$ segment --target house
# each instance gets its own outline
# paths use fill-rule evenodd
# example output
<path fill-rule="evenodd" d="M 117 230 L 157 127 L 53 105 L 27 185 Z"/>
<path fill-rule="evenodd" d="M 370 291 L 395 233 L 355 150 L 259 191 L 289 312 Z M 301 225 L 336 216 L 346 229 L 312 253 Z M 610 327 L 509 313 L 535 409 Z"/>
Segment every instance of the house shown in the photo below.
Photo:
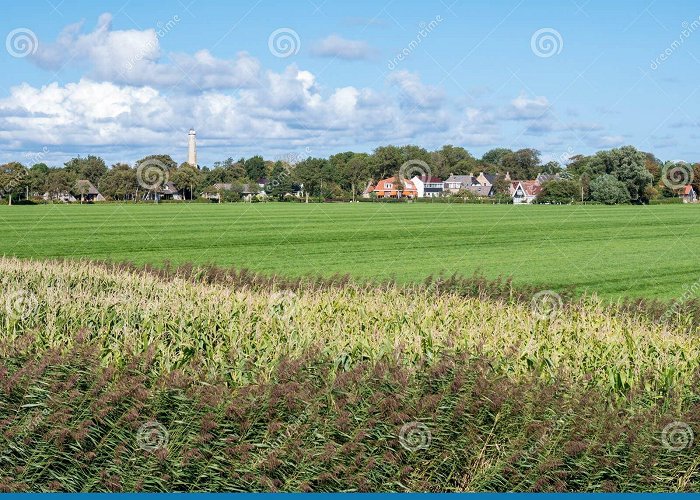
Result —
<path fill-rule="evenodd" d="M 184 200 L 184 196 L 176 187 L 173 182 L 166 182 L 161 188 L 158 193 L 160 197 L 159 200 Z"/>
<path fill-rule="evenodd" d="M 60 201 L 65 203 L 76 202 L 76 198 L 69 192 L 65 191 L 61 192 L 50 192 L 46 191 L 42 196 L 43 199 L 47 201 L 51 200 L 54 201 Z"/>
<path fill-rule="evenodd" d="M 681 189 L 679 197 L 683 200 L 683 203 L 693 203 L 697 202 L 698 197 L 692 185 L 688 184 Z"/>
<path fill-rule="evenodd" d="M 405 198 L 403 197 L 413 198 L 417 197 L 417 188 L 411 180 L 397 181 L 395 177 L 391 177 L 379 181 L 373 191 L 377 196 L 379 198 Z"/>
<path fill-rule="evenodd" d="M 470 186 L 465 186 L 463 189 L 464 191 L 469 192 L 477 196 L 484 197 L 492 197 L 495 193 L 495 186 L 491 185 L 472 185 Z"/>
<path fill-rule="evenodd" d="M 497 174 L 485 174 L 484 172 L 480 172 L 480 173 L 476 178 L 477 184 L 484 186 L 493 186 L 495 183 L 497 178 Z M 510 178 L 509 174 L 506 174 L 506 180 L 509 180 Z"/>
<path fill-rule="evenodd" d="M 561 178 L 559 174 L 549 174 L 541 173 L 537 176 L 536 180 L 540 185 L 544 184 L 546 182 L 554 180 L 561 180 Z"/>
<path fill-rule="evenodd" d="M 258 182 L 258 189 L 256 190 L 248 184 L 243 184 L 241 192 L 241 199 L 248 202 L 252 201 L 254 196 L 265 197 L 266 195 L 264 189 L 260 186 L 261 182 Z"/>
<path fill-rule="evenodd" d="M 107 201 L 104 197 L 90 181 L 86 179 L 82 179 L 77 181 L 76 182 L 74 191 L 81 203 L 84 202 L 96 202 Z"/>
<path fill-rule="evenodd" d="M 440 178 L 425 176 L 414 176 L 410 181 L 415 185 L 417 192 L 417 197 L 420 198 L 428 197 L 429 198 L 442 196 L 444 188 L 444 183 Z"/>
<path fill-rule="evenodd" d="M 529 204 L 534 201 L 541 190 L 541 186 L 537 180 L 518 180 L 514 181 L 511 181 L 509 192 L 513 200 L 513 204 Z"/>
<path fill-rule="evenodd" d="M 485 174 L 482 171 L 477 178 L 471 174 L 467 175 L 451 175 L 444 183 L 444 188 L 446 192 L 455 194 L 461 191 L 467 191 L 477 196 L 488 197 L 495 195 L 494 183 L 497 175 Z"/>
<path fill-rule="evenodd" d="M 256 181 L 260 189 L 259 194 L 264 195 L 266 194 L 266 189 L 269 182 L 270 181 L 266 178 L 260 178 Z"/>
<path fill-rule="evenodd" d="M 210 200 L 221 201 L 221 191 L 227 191 L 232 189 L 232 183 L 216 183 L 211 186 L 211 188 L 201 194 L 201 197 Z"/>
<path fill-rule="evenodd" d="M 177 189 L 173 182 L 169 181 L 164 184 L 157 189 L 148 191 L 144 194 L 143 199 L 145 201 L 152 201 L 181 200 L 185 199 L 184 195 Z"/>
<path fill-rule="evenodd" d="M 450 193 L 456 193 L 468 186 L 472 186 L 479 185 L 477 180 L 472 174 L 466 175 L 455 175 L 451 174 L 444 182 L 444 191 Z"/>

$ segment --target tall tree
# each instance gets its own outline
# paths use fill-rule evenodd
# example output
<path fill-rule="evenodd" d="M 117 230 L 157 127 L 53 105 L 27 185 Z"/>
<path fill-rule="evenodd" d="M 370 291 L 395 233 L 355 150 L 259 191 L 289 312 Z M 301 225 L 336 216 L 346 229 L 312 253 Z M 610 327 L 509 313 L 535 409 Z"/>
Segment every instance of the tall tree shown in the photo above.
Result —
<path fill-rule="evenodd" d="M 265 162 L 262 156 L 254 156 L 244 161 L 244 167 L 246 172 L 246 176 L 251 179 L 256 180 L 267 177 L 267 172 L 265 166 Z"/>
<path fill-rule="evenodd" d="M 482 161 L 495 166 L 499 166 L 503 157 L 508 154 L 512 154 L 513 152 L 512 150 L 505 148 L 494 148 L 485 153 L 482 157 Z"/>
<path fill-rule="evenodd" d="M 72 174 L 78 179 L 86 179 L 95 185 L 97 185 L 100 179 L 108 170 L 104 161 L 101 157 L 90 155 L 85 158 L 77 157 L 72 159 L 65 163 L 65 167 L 66 171 Z"/>
<path fill-rule="evenodd" d="M 506 153 L 501 157 L 500 162 L 499 172 L 508 172 L 512 179 L 533 179 L 543 170 L 540 166 L 540 152 L 534 149 L 526 148 L 514 152 Z"/>
<path fill-rule="evenodd" d="M 67 169 L 62 169 L 54 168 L 48 173 L 45 186 L 45 190 L 49 193 L 50 197 L 56 198 L 64 193 L 70 193 L 74 188 L 77 177 L 75 173 Z"/>
<path fill-rule="evenodd" d="M 26 185 L 27 170 L 23 165 L 17 162 L 5 163 L 7 164 L 0 165 L 0 198 L 8 197 L 10 200 L 19 198 Z"/>
<path fill-rule="evenodd" d="M 170 155 L 164 154 L 156 154 L 154 155 L 149 155 L 135 162 L 134 167 L 136 170 L 142 164 L 148 162 L 151 164 L 153 164 L 164 167 L 165 171 L 173 170 L 177 168 L 177 162 L 174 161 Z"/>
<path fill-rule="evenodd" d="M 202 180 L 202 176 L 197 168 L 185 162 L 171 174 L 171 180 L 178 190 L 183 192 L 185 195 L 185 199 L 193 200 L 195 188 L 199 187 Z"/>
<path fill-rule="evenodd" d="M 285 194 L 290 193 L 292 189 L 291 177 L 287 167 L 281 162 L 281 161 L 277 161 L 274 165 L 269 179 L 266 191 L 270 196 L 280 201 L 284 199 Z"/>
<path fill-rule="evenodd" d="M 139 187 L 138 184 L 136 170 L 131 168 L 128 164 L 117 163 L 101 178 L 99 183 L 98 188 L 103 195 L 112 199 L 119 200 L 124 200 L 129 199 L 134 196 Z"/>
<path fill-rule="evenodd" d="M 629 193 L 625 184 L 614 176 L 609 174 L 603 174 L 592 180 L 590 184 L 591 194 L 591 198 L 596 201 L 606 204 L 614 204 L 629 203 L 630 199 Z"/>

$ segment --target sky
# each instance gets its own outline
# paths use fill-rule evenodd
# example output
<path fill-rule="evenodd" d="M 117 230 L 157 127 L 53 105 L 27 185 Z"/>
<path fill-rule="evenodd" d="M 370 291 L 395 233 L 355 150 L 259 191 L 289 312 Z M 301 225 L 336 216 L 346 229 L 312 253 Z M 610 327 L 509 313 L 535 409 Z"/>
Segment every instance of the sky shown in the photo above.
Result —
<path fill-rule="evenodd" d="M 188 129 L 196 128 L 199 165 L 212 165 L 215 161 L 261 154 L 267 159 L 322 157 L 341 151 L 371 151 L 379 145 L 416 144 L 431 150 L 450 144 L 464 147 L 477 157 L 495 147 L 540 149 L 544 160 L 564 162 L 569 156 L 631 144 L 664 160 L 700 161 L 700 5 L 690 0 L 669 2 L 580 0 L 540 1 L 364 1 L 298 0 L 294 2 L 187 0 L 169 2 L 30 0 L 6 8 L 0 21 L 5 50 L 0 49 L 0 161 L 43 162 L 56 167 L 75 156 L 100 155 L 109 163 L 132 162 L 148 154 L 169 154 L 178 162 L 186 161 Z"/>

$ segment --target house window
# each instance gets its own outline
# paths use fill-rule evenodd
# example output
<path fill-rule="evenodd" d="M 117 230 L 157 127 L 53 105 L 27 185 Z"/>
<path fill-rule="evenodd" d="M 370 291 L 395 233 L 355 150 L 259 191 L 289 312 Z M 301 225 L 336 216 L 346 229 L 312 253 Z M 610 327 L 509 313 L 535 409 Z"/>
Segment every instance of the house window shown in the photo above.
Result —
<path fill-rule="evenodd" d="M 392 189 L 393 185 L 390 183 L 386 183 L 385 185 L 386 189 Z"/>

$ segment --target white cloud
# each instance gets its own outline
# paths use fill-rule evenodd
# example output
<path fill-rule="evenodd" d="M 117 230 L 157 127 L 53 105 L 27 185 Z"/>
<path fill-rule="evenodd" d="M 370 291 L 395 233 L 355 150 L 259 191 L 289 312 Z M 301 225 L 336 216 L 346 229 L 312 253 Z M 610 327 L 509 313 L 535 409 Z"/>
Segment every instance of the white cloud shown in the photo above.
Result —
<path fill-rule="evenodd" d="M 160 45 L 161 38 L 168 36 L 170 31 L 180 29 L 175 21 L 170 20 L 169 33 L 156 29 L 136 30 L 112 30 L 112 15 L 107 13 L 100 16 L 94 30 L 88 33 L 81 33 L 83 23 L 73 24 L 65 28 L 54 43 L 42 43 L 31 59 L 44 69 L 58 70 L 65 67 L 88 66 L 88 76 L 95 79 L 131 85 L 174 86 L 198 90 L 250 87 L 257 85 L 260 71 L 260 62 L 245 52 L 239 52 L 234 60 L 216 59 L 208 50 L 201 50 L 192 55 L 175 53 L 164 55 Z"/>
<path fill-rule="evenodd" d="M 341 36 L 333 34 L 317 42 L 312 46 L 311 53 L 316 56 L 323 57 L 331 57 L 346 60 L 359 60 L 371 58 L 375 52 L 367 42 L 359 40 L 351 40 L 343 38 Z"/>
<path fill-rule="evenodd" d="M 621 146 L 625 141 L 624 136 L 620 135 L 604 135 L 599 138 L 598 143 L 598 147 Z"/>
<path fill-rule="evenodd" d="M 465 111 L 456 128 L 454 139 L 455 142 L 469 146 L 486 146 L 496 144 L 500 136 L 500 132 L 495 115 L 490 110 L 468 107 Z"/>
<path fill-rule="evenodd" d="M 524 94 L 522 94 L 511 101 L 511 104 L 507 114 L 507 117 L 514 120 L 528 120 L 540 118 L 544 116 L 549 112 L 550 106 L 548 99 L 543 96 L 538 96 L 531 98 L 528 97 Z"/>
<path fill-rule="evenodd" d="M 429 108 L 434 108 L 439 106 L 444 100 L 444 91 L 439 87 L 423 84 L 418 74 L 410 72 L 406 70 L 393 71 L 386 80 L 392 85 L 399 89 L 401 95 L 401 99 L 408 107 Z"/>

